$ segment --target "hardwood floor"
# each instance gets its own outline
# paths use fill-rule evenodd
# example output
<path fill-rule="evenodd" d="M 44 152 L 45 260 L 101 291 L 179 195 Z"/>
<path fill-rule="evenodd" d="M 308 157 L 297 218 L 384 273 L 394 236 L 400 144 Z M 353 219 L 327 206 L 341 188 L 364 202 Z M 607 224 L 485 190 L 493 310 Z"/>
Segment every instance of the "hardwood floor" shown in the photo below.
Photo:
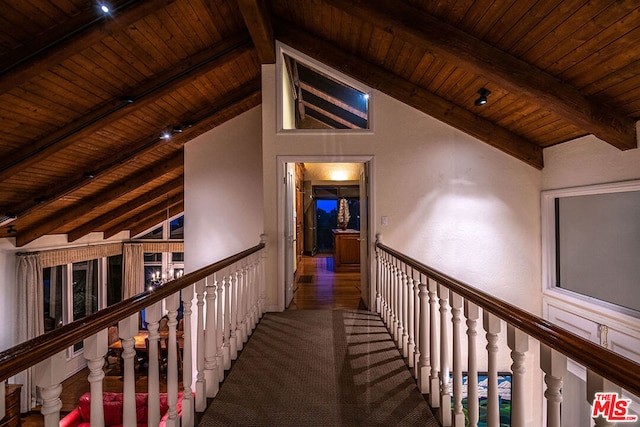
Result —
<path fill-rule="evenodd" d="M 294 293 L 293 301 L 288 308 L 293 310 L 316 309 L 363 309 L 360 286 L 360 272 L 334 272 L 334 259 L 332 254 L 321 254 L 314 257 L 304 256 L 301 263 L 298 267 L 296 287 Z"/>
<path fill-rule="evenodd" d="M 365 309 L 361 299 L 360 282 L 360 272 L 335 272 L 333 256 L 329 254 L 321 254 L 314 257 L 305 256 L 298 268 L 296 287 L 293 300 L 288 309 L 293 310 L 332 309 Z M 61 414 L 65 414 L 74 409 L 80 396 L 89 390 L 89 384 L 87 380 L 89 370 L 85 369 L 63 382 L 63 389 Z M 122 378 L 115 370 L 107 371 L 103 385 L 104 391 L 122 392 Z M 22 427 L 42 427 L 44 424 L 42 416 L 35 411 L 22 417 Z M 136 378 L 136 392 L 147 392 L 147 376 L 141 375 Z M 161 384 L 161 391 L 166 391 L 166 384 Z"/>

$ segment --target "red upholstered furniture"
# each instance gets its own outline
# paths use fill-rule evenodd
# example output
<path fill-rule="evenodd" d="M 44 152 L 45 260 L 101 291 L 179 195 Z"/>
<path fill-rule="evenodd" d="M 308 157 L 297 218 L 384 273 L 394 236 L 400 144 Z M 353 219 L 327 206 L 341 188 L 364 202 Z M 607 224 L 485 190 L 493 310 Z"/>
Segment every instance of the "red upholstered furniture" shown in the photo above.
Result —
<path fill-rule="evenodd" d="M 90 403 L 91 393 L 85 393 L 80 397 L 78 406 L 60 421 L 59 427 L 90 427 Z M 123 421 L 122 416 L 122 393 L 103 392 L 103 398 L 105 427 L 117 427 L 122 426 Z M 145 393 L 136 393 L 136 414 L 138 427 L 147 427 L 148 415 L 148 395 Z M 166 393 L 160 393 L 160 406 L 161 420 L 159 426 L 164 427 L 168 416 L 168 402 Z M 182 398 L 183 394 L 179 392 L 177 407 L 178 416 L 181 416 L 182 410 Z"/>

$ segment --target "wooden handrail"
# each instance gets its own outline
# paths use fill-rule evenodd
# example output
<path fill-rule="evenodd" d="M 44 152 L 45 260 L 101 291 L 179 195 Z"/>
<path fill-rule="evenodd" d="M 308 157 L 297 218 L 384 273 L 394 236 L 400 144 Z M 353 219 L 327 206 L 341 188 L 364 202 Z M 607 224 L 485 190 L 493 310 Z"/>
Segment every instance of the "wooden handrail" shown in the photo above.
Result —
<path fill-rule="evenodd" d="M 541 318 L 446 275 L 378 242 L 376 247 L 396 258 L 401 262 L 439 283 L 490 313 L 512 325 L 551 348 L 556 350 L 571 359 L 635 395 L 640 397 L 640 364 L 633 361 L 596 344 Z"/>
<path fill-rule="evenodd" d="M 0 381 L 15 375 L 82 340 L 122 320 L 200 280 L 237 262 L 248 256 L 257 252 L 266 247 L 263 242 L 253 247 L 176 279 L 152 290 L 149 290 L 78 320 L 62 326 L 35 338 L 29 340 L 0 353 Z"/>

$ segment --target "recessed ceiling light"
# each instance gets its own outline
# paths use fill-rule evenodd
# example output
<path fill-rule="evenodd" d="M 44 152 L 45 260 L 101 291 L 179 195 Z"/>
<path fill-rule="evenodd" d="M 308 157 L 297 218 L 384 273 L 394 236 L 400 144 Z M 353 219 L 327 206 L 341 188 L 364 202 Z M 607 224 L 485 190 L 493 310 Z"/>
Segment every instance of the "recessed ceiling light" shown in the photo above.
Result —
<path fill-rule="evenodd" d="M 167 131 L 164 131 L 161 136 L 161 139 L 168 140 L 171 138 L 171 133 Z"/>
<path fill-rule="evenodd" d="M 100 3 L 99 6 L 100 10 L 105 14 L 106 14 L 110 13 L 110 9 L 108 5 L 103 3 Z"/>

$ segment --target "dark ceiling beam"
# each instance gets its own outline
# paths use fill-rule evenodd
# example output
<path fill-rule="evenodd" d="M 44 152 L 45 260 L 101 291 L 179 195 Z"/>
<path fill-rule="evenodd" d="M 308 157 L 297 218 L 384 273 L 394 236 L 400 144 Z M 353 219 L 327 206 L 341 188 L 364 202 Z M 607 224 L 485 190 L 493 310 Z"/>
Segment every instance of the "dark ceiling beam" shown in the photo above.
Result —
<path fill-rule="evenodd" d="M 166 202 L 164 206 L 157 206 L 157 210 L 150 216 L 148 216 L 135 223 L 126 224 L 124 229 L 128 229 L 132 237 L 137 235 L 148 229 L 157 225 L 169 218 L 184 212 L 184 201 L 180 201 L 175 204 L 170 205 L 167 210 Z M 107 232 L 105 232 L 105 238 L 107 238 Z"/>
<path fill-rule="evenodd" d="M 517 158 L 538 169 L 542 169 L 543 165 L 542 149 L 532 142 L 503 128 L 420 87 L 374 64 L 362 60 L 338 48 L 333 44 L 324 41 L 296 28 L 293 24 L 283 22 L 275 26 L 277 38 L 292 47 L 392 97 L 456 128 L 500 150 Z"/>
<path fill-rule="evenodd" d="M 308 92 L 318 97 L 323 99 L 328 102 L 335 105 L 340 108 L 363 119 L 367 120 L 368 118 L 367 113 L 359 110 L 344 102 L 304 82 L 300 82 L 300 86 L 303 90 Z"/>
<path fill-rule="evenodd" d="M 321 114 L 342 125 L 346 128 L 362 130 L 362 128 L 336 115 L 309 102 L 303 101 L 303 104 L 307 110 L 314 110 Z"/>
<path fill-rule="evenodd" d="M 358 17 L 392 35 L 409 42 L 465 70 L 485 77 L 504 90 L 522 97 L 546 110 L 551 112 L 604 141 L 622 150 L 637 148 L 637 142 L 635 121 L 601 102 L 584 94 L 559 79 L 468 34 L 402 2 L 391 0 L 383 0 L 372 2 L 368 0 L 326 0 L 327 3 L 347 13 Z"/>
<path fill-rule="evenodd" d="M 142 229 L 142 230 L 158 224 L 167 218 L 172 216 L 170 212 L 171 208 L 178 204 L 183 203 L 184 199 L 184 192 L 173 195 L 166 195 L 155 200 L 156 203 L 139 213 L 125 217 L 116 223 L 111 225 L 104 231 L 103 238 L 107 239 L 122 231 L 130 229 L 138 224 L 145 223 L 148 219 L 160 216 L 161 219 Z M 131 238 L 140 232 L 130 233 Z"/>
<path fill-rule="evenodd" d="M 234 61 L 239 57 L 251 49 L 250 39 L 246 33 L 229 38 L 187 59 L 174 68 L 149 82 L 138 87 L 131 93 L 118 99 L 111 100 L 94 110 L 41 139 L 30 144 L 8 156 L 0 164 L 0 181 L 5 180 L 27 167 L 45 159 L 58 151 L 120 119 L 131 113 L 132 109 L 140 109 L 175 91 L 189 82 L 219 67 Z"/>
<path fill-rule="evenodd" d="M 156 202 L 177 190 L 182 194 L 184 182 L 184 177 L 182 176 L 150 190 L 131 201 L 124 204 L 119 207 L 88 222 L 68 232 L 67 236 L 68 242 L 73 242 L 88 234 L 101 228 L 110 223 L 125 217 L 135 210 L 143 206 L 152 202 Z"/>
<path fill-rule="evenodd" d="M 271 64 L 275 63 L 275 42 L 269 7 L 266 0 L 238 0 L 239 8 L 252 39 L 262 64 Z"/>
<path fill-rule="evenodd" d="M 65 27 L 71 30 L 66 34 L 57 33 L 52 36 L 61 40 L 52 47 L 34 45 L 30 47 L 28 51 L 23 52 L 21 56 L 12 59 L 14 65 L 8 64 L 4 66 L 0 80 L 0 94 L 4 93 L 15 87 L 20 86 L 32 78 L 41 74 L 46 71 L 51 69 L 77 53 L 97 43 L 111 35 L 122 31 L 137 21 L 151 14 L 156 13 L 167 5 L 173 2 L 173 0 L 149 0 L 137 2 L 121 13 L 116 12 L 115 17 L 104 19 L 82 31 L 76 30 L 88 17 L 83 16 L 65 23 Z M 40 40 L 52 40 L 48 33 L 43 36 L 34 38 Z"/>
<path fill-rule="evenodd" d="M 100 191 L 99 195 L 85 198 L 72 206 L 46 218 L 29 228 L 23 230 L 19 228 L 15 244 L 19 247 L 31 242 L 38 238 L 50 233 L 63 226 L 78 219 L 103 205 L 108 203 L 174 170 L 183 166 L 184 158 L 183 152 L 181 151 L 169 157 L 147 166 L 142 172 L 126 178 L 104 190 Z"/>

